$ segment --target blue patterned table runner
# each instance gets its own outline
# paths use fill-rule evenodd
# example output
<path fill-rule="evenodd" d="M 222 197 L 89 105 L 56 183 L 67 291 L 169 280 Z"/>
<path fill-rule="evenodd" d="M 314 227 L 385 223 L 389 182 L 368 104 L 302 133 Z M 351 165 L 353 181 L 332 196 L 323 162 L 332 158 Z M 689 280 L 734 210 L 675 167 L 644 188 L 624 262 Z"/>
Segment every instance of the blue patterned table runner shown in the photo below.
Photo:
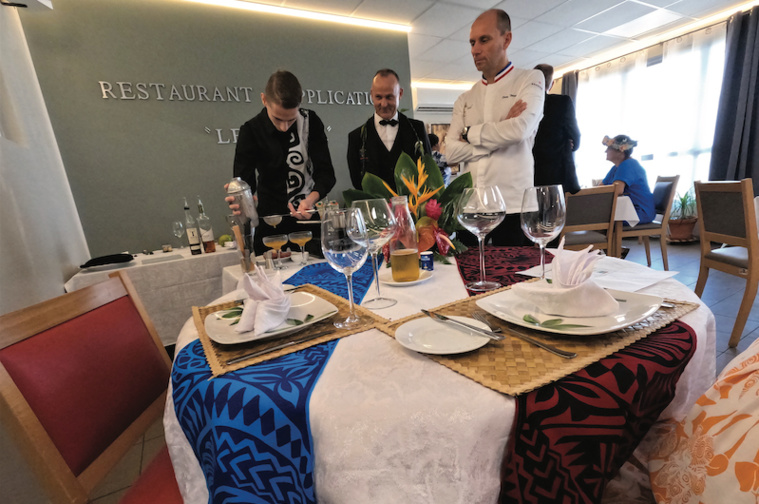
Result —
<path fill-rule="evenodd" d="M 212 374 L 200 342 L 196 340 L 178 352 L 172 370 L 173 399 L 178 420 L 200 463 L 209 491 L 209 503 L 316 503 L 313 476 L 313 445 L 308 419 L 310 394 L 339 340 L 318 345 L 211 379 Z M 314 284 L 347 299 L 347 278 L 326 263 L 317 263 L 305 267 L 285 281 L 291 285 Z M 353 275 L 354 297 L 356 303 L 360 303 L 374 280 L 370 261 Z"/>

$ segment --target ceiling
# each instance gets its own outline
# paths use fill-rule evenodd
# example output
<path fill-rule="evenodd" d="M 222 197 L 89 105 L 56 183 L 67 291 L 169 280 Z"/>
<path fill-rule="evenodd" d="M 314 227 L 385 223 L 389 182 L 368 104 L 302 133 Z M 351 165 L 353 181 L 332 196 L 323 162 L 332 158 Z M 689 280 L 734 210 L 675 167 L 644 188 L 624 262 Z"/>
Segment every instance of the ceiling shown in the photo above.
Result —
<path fill-rule="evenodd" d="M 540 63 L 552 64 L 558 70 L 588 62 L 591 57 L 618 48 L 621 56 L 626 52 L 622 48 L 632 42 L 678 28 L 729 9 L 735 10 L 747 0 L 509 0 L 502 1 L 485 0 L 254 0 L 258 2 L 363 18 L 375 19 L 410 25 L 409 41 L 411 80 L 472 82 L 480 77 L 469 54 L 469 26 L 479 14 L 490 8 L 501 8 L 510 14 L 514 36 L 508 51 L 509 59 L 519 67 L 531 68 Z"/>

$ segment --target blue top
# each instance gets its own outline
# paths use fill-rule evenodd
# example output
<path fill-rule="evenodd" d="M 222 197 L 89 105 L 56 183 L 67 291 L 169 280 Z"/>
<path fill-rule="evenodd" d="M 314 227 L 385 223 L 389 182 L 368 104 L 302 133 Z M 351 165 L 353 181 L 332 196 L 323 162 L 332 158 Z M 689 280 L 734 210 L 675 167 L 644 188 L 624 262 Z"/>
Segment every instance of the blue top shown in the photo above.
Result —
<path fill-rule="evenodd" d="M 603 180 L 603 185 L 609 185 L 618 180 L 626 184 L 623 194 L 630 197 L 640 220 L 639 224 L 644 224 L 652 222 L 656 216 L 654 200 L 653 195 L 649 187 L 645 170 L 635 159 L 628 158 L 618 166 L 612 167 Z"/>

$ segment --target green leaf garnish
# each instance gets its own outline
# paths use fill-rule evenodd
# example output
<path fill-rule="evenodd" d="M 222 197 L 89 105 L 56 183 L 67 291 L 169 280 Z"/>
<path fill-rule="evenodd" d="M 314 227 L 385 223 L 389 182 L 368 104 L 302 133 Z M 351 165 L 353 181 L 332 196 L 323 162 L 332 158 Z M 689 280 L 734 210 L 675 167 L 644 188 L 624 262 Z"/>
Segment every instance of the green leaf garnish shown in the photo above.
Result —
<path fill-rule="evenodd" d="M 315 317 L 311 314 L 307 314 L 307 315 L 304 320 L 304 324 L 306 322 L 308 322 L 314 318 Z"/>
<path fill-rule="evenodd" d="M 535 317 L 529 314 L 525 314 L 523 317 L 524 321 L 530 324 L 538 326 L 543 328 L 557 330 L 563 330 L 577 328 L 588 327 L 590 326 L 579 324 L 566 324 L 562 323 L 564 319 L 558 318 L 548 319 L 542 322 Z"/>

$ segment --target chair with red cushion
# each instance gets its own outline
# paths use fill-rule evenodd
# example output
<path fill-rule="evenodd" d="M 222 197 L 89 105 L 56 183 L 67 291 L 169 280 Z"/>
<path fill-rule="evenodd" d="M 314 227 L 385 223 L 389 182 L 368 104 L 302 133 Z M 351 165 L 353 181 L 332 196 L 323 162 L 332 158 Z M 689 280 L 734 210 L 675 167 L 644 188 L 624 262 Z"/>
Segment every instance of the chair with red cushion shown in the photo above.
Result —
<path fill-rule="evenodd" d="M 106 281 L 0 317 L 0 419 L 13 436 L 52 501 L 64 503 L 85 503 L 93 489 L 155 421 L 162 416 L 171 363 L 127 275 L 115 273 Z M 168 454 L 165 448 L 141 475 L 123 502 L 182 503 Z"/>

